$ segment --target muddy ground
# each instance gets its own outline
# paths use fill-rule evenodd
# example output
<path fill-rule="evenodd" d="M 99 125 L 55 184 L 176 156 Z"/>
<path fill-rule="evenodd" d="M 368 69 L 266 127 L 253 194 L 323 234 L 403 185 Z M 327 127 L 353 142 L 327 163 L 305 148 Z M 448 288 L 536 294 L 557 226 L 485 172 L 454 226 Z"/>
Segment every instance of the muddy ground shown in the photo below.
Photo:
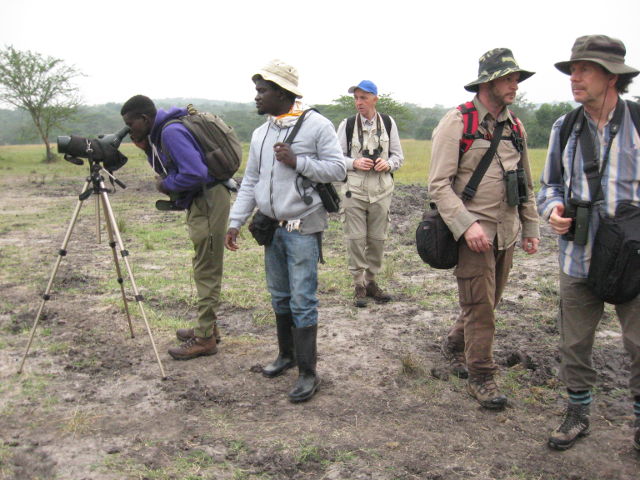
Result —
<path fill-rule="evenodd" d="M 68 255 L 63 260 L 22 375 L 16 375 L 40 299 L 64 235 L 80 185 L 74 180 L 41 183 L 31 178 L 0 178 L 0 263 L 0 479 L 434 479 L 640 479 L 640 456 L 632 449 L 632 413 L 627 386 L 629 362 L 622 348 L 617 322 L 609 309 L 600 328 L 594 360 L 600 375 L 590 435 L 564 454 L 547 449 L 546 438 L 561 418 L 563 387 L 556 381 L 557 251 L 553 237 L 545 226 L 540 253 L 530 257 L 518 252 L 507 291 L 497 311 L 496 357 L 501 369 L 499 383 L 511 401 L 504 412 L 483 411 L 466 393 L 464 381 L 446 377 L 438 345 L 457 312 L 455 283 L 450 271 L 436 271 L 422 264 L 411 241 L 426 198 L 423 186 L 398 186 L 392 209 L 392 233 L 387 248 L 388 265 L 381 282 L 395 297 L 395 302 L 356 310 L 351 304 L 351 291 L 323 280 L 320 285 L 319 372 L 322 377 L 321 391 L 308 403 L 293 405 L 285 397 L 296 377 L 293 371 L 271 381 L 260 374 L 258 367 L 274 359 L 275 333 L 271 321 L 256 322 L 255 311 L 268 311 L 268 303 L 249 307 L 225 301 L 218 312 L 224 337 L 218 355 L 184 362 L 172 361 L 165 351 L 175 342 L 171 329 L 153 321 L 154 336 L 168 378 L 163 380 L 140 316 L 134 316 L 135 339 L 130 339 L 116 289 L 98 288 L 112 273 L 111 253 L 106 245 L 95 246 L 92 214 L 85 211 L 72 236 Z M 111 197 L 112 203 L 133 202 L 127 214 L 140 223 L 155 223 L 166 214 L 154 211 L 147 177 L 132 178 L 126 192 Z M 134 267 L 162 272 L 162 245 L 148 253 L 136 237 L 123 234 Z M 195 313 L 192 307 L 162 301 L 147 293 L 145 301 L 153 311 L 184 317 L 186 326 Z M 340 266 L 345 264 L 340 233 L 334 221 L 325 246 L 325 254 Z M 187 235 L 174 240 L 188 250 Z M 336 274 L 347 278 L 346 266 Z M 260 280 L 251 289 L 265 289 Z"/>

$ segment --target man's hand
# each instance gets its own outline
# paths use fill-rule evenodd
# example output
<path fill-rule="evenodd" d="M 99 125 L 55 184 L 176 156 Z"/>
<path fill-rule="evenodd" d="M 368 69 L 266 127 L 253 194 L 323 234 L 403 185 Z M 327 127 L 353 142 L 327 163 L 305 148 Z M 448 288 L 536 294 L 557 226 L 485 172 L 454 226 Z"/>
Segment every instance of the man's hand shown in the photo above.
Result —
<path fill-rule="evenodd" d="M 374 165 L 374 161 L 368 158 L 362 157 L 355 160 L 354 159 L 353 165 L 354 169 L 358 170 L 367 171 L 371 169 Z"/>
<path fill-rule="evenodd" d="M 522 243 L 522 249 L 528 254 L 533 254 L 537 252 L 538 250 L 539 240 L 538 238 L 528 237 L 524 237 Z"/>
<path fill-rule="evenodd" d="M 297 164 L 297 160 L 296 156 L 292 151 L 289 145 L 283 142 L 279 142 L 274 144 L 274 148 L 276 159 L 281 162 L 294 169 L 295 169 Z"/>
<path fill-rule="evenodd" d="M 559 205 L 554 207 L 552 211 L 549 219 L 549 223 L 552 229 L 556 234 L 561 235 L 566 234 L 569 230 L 571 226 L 573 219 L 569 218 L 564 218 L 563 216 L 565 209 L 564 205 Z"/>
<path fill-rule="evenodd" d="M 492 244 L 487 237 L 483 229 L 478 222 L 474 222 L 464 233 L 464 237 L 467 244 L 470 250 L 477 253 L 486 252 L 491 248 Z"/>
<path fill-rule="evenodd" d="M 156 189 L 160 192 L 166 195 L 169 195 L 169 191 L 164 187 L 163 182 L 164 179 L 160 176 L 155 176 L 155 181 Z"/>
<path fill-rule="evenodd" d="M 239 233 L 238 229 L 234 228 L 229 228 L 225 236 L 224 240 L 224 244 L 227 249 L 231 251 L 235 251 L 239 248 L 237 242 L 237 237 Z"/>
<path fill-rule="evenodd" d="M 388 161 L 381 158 L 378 158 L 375 163 L 374 168 L 375 171 L 380 172 L 386 172 L 391 170 L 391 166 Z"/>

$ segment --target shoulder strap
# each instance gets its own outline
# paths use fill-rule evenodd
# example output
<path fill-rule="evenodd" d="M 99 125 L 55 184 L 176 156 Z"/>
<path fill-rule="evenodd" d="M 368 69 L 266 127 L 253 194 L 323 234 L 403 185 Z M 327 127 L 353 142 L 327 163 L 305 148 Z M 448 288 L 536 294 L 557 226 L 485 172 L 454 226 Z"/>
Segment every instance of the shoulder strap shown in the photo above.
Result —
<path fill-rule="evenodd" d="M 390 137 L 391 133 L 392 124 L 391 121 L 391 117 L 388 115 L 383 113 L 379 113 L 382 119 L 388 136 Z"/>
<path fill-rule="evenodd" d="M 476 133 L 478 129 L 478 113 L 472 101 L 470 101 L 458 106 L 457 109 L 461 112 L 463 120 L 463 134 L 460 140 L 460 157 L 469 150 L 475 138 Z"/>
<path fill-rule="evenodd" d="M 626 100 L 627 106 L 629 110 L 632 120 L 639 135 L 640 135 L 640 104 L 636 102 L 630 100 Z"/>
<path fill-rule="evenodd" d="M 582 111 L 583 107 L 581 106 L 577 108 L 566 114 L 565 118 L 562 125 L 560 129 L 560 152 L 561 156 L 566 146 L 574 126 Z"/>
<path fill-rule="evenodd" d="M 486 172 L 497 150 L 499 142 L 501 141 L 505 122 L 499 122 L 497 125 L 493 133 L 493 137 L 489 148 L 485 153 L 475 170 L 471 178 L 465 187 L 462 196 L 463 201 L 468 201 L 473 198 L 477 190 L 479 183 Z"/>
<path fill-rule="evenodd" d="M 308 112 L 312 110 L 317 112 L 317 109 L 313 108 L 309 108 L 303 112 L 296 122 L 292 130 L 289 134 L 285 139 L 283 143 L 292 144 L 296 136 L 302 125 L 304 119 Z"/>
<path fill-rule="evenodd" d="M 347 155 L 350 155 L 350 153 L 352 145 L 352 139 L 355 126 L 356 115 L 355 117 L 355 115 L 348 118 L 347 117 L 346 125 L 345 134 L 346 132 L 347 146 Z"/>

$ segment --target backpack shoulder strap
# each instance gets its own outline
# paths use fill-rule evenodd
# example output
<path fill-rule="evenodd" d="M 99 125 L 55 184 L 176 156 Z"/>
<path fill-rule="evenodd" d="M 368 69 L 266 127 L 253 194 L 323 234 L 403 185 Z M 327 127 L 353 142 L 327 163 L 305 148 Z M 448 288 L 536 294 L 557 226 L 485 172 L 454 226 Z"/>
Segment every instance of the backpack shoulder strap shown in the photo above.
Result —
<path fill-rule="evenodd" d="M 565 118 L 562 125 L 560 129 L 560 152 L 561 156 L 567 144 L 569 138 L 573 129 L 575 123 L 582 111 L 583 107 L 581 106 L 577 108 L 566 114 Z"/>
<path fill-rule="evenodd" d="M 392 124 L 391 121 L 391 117 L 388 115 L 383 113 L 379 113 L 382 119 L 388 136 L 390 137 L 391 133 Z"/>
<path fill-rule="evenodd" d="M 355 116 L 348 117 L 346 121 L 346 128 L 345 130 L 347 142 L 347 155 L 350 155 L 352 144 L 353 130 L 354 132 L 356 116 L 354 115 Z"/>
<path fill-rule="evenodd" d="M 629 110 L 632 120 L 639 135 L 640 135 L 640 103 L 631 101 L 632 100 L 626 100 L 627 106 Z"/>
<path fill-rule="evenodd" d="M 457 109 L 461 112 L 463 120 L 463 134 L 460 140 L 460 156 L 467 152 L 475 139 L 475 135 L 478 129 L 478 113 L 472 101 L 471 101 L 458 105 Z"/>
<path fill-rule="evenodd" d="M 512 142 L 517 151 L 522 154 L 524 147 L 524 137 L 520 121 L 516 115 L 509 109 L 509 113 L 513 119 L 513 123 L 511 137 Z"/>

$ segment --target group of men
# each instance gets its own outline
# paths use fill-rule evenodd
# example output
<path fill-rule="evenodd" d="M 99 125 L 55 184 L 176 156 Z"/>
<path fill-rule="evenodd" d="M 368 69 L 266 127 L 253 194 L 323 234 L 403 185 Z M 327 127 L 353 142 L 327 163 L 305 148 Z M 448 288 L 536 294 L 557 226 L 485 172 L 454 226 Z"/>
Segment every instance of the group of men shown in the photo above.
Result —
<path fill-rule="evenodd" d="M 568 61 L 556 63 L 558 70 L 570 76 L 571 90 L 587 129 L 561 129 L 568 115 L 558 119 L 552 128 L 547 159 L 536 206 L 524 126 L 507 107 L 514 102 L 519 83 L 535 74 L 520 68 L 509 48 L 492 49 L 480 57 L 478 78 L 463 87 L 476 95 L 472 100 L 447 113 L 434 131 L 428 193 L 458 243 L 458 263 L 454 271 L 459 291 L 460 314 L 441 344 L 452 373 L 468 380 L 467 390 L 484 408 L 501 409 L 508 403 L 495 381 L 497 366 L 493 360 L 494 312 L 505 288 L 518 239 L 525 253 L 535 254 L 540 244 L 538 212 L 560 237 L 560 376 L 568 389 L 567 407 L 562 422 L 549 436 L 548 446 L 564 451 L 589 432 L 589 411 L 597 376 L 591 361 L 595 332 L 605 304 L 585 284 L 600 213 L 613 215 L 620 201 L 640 206 L 640 136 L 631 119 L 628 105 L 619 97 L 639 71 L 625 64 L 625 45 L 619 40 L 601 35 L 578 37 Z M 321 381 L 316 369 L 317 349 L 317 265 L 322 255 L 322 232 L 327 228 L 327 212 L 315 184 L 341 183 L 342 217 L 356 307 L 366 307 L 370 301 L 385 303 L 392 299 L 375 281 L 381 269 L 394 182 L 393 173 L 404 163 L 397 125 L 390 116 L 377 112 L 378 90 L 373 82 L 365 80 L 347 90 L 353 95 L 357 114 L 341 122 L 336 133 L 330 121 L 302 104 L 296 68 L 275 59 L 254 75 L 256 111 L 268 120 L 254 131 L 242 183 L 232 208 L 228 186 L 212 177 L 205 166 L 202 151 L 193 135 L 180 123 L 171 121 L 187 114 L 183 109 L 157 110 L 150 99 L 139 94 L 125 102 L 121 112 L 136 145 L 143 149 L 156 173 L 159 192 L 180 194 L 178 206 L 187 210 L 187 222 L 194 247 L 193 271 L 198 295 L 198 326 L 176 331 L 182 344 L 169 350 L 171 357 L 182 360 L 216 353 L 220 337 L 216 323 L 222 273 L 223 245 L 231 251 L 237 251 L 239 230 L 257 209 L 271 227 L 271 236 L 265 244 L 265 273 L 276 321 L 279 356 L 262 370 L 270 379 L 297 365 L 299 375 L 288 397 L 293 402 L 307 401 L 316 393 Z M 634 446 L 640 450 L 640 297 L 616 306 L 626 350 L 631 356 L 630 390 L 634 398 L 635 429 Z M 579 246 L 566 235 L 576 222 L 567 208 L 576 201 L 590 202 L 588 240 Z M 601 196 L 592 200 L 584 163 L 594 159 L 601 165 Z M 593 148 L 586 149 L 578 137 L 588 132 Z M 570 132 L 566 148 L 561 139 L 561 130 Z"/>

